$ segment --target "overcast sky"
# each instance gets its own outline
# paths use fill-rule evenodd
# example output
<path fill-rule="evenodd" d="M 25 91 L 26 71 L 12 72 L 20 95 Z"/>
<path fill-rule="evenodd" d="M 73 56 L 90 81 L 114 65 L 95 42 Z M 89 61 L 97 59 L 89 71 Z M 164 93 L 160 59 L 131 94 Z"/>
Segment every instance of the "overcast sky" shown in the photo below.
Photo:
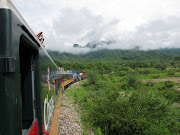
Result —
<path fill-rule="evenodd" d="M 154 49 L 168 47 L 175 47 L 180 48 L 180 0 L 12 0 L 13 3 L 25 19 L 32 29 L 37 34 L 42 31 L 44 36 L 45 40 L 44 44 L 47 49 L 56 50 L 62 52 L 66 51 L 75 53 L 81 51 L 88 51 L 81 49 L 75 49 L 71 46 L 76 43 L 85 46 L 88 42 L 97 41 L 107 41 L 112 40 L 117 42 L 109 47 L 113 49 L 119 48 L 123 49 L 132 48 L 138 46 L 144 49 Z"/>

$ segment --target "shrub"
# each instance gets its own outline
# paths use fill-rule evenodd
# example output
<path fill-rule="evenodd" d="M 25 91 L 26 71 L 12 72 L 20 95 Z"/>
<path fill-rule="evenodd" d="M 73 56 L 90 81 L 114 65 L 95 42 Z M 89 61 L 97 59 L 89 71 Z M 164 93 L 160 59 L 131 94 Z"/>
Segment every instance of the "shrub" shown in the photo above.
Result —
<path fill-rule="evenodd" d="M 171 69 L 169 71 L 168 69 L 167 75 L 175 75 L 175 70 Z"/>
<path fill-rule="evenodd" d="M 133 94 L 129 97 L 125 97 L 121 96 L 117 93 L 110 94 L 105 96 L 106 97 L 98 97 L 94 102 L 94 104 L 90 110 L 89 111 L 86 120 L 91 121 L 91 122 L 95 127 L 99 127 L 98 132 L 103 133 L 108 135 L 125 134 L 156 134 L 154 133 L 163 134 L 177 134 L 179 129 L 179 127 L 178 129 L 179 123 L 175 116 L 175 115 L 170 108 L 167 101 L 155 91 L 155 92 L 149 91 L 151 92 L 146 93 L 142 92 L 141 97 L 138 93 Z M 171 117 L 173 116 L 174 118 Z"/>
<path fill-rule="evenodd" d="M 157 74 L 153 75 L 152 74 L 152 78 L 156 79 L 154 78 L 159 78 L 161 76 Z"/>
<path fill-rule="evenodd" d="M 180 56 L 176 56 L 175 58 L 174 56 L 174 61 L 180 61 Z"/>
<path fill-rule="evenodd" d="M 177 97 L 177 95 L 174 91 L 170 90 L 166 90 L 168 91 L 164 91 L 163 94 L 168 100 L 172 102 L 176 101 Z"/>
<path fill-rule="evenodd" d="M 155 86 L 155 84 L 152 80 L 148 80 L 145 85 L 148 86 L 152 86 L 150 87 Z"/>
<path fill-rule="evenodd" d="M 128 72 L 122 71 L 118 71 L 116 74 L 119 76 L 125 76 L 127 73 Z"/>
<path fill-rule="evenodd" d="M 170 88 L 174 86 L 174 83 L 171 81 L 165 81 L 165 86 L 166 88 Z"/>
<path fill-rule="evenodd" d="M 166 69 L 166 65 L 163 63 L 158 63 L 156 66 L 156 68 L 161 69 L 161 71 L 164 71 Z"/>
<path fill-rule="evenodd" d="M 139 72 L 141 74 L 150 74 L 151 73 L 151 69 L 149 68 L 140 68 L 136 70 L 138 71 L 136 72 Z"/>
<path fill-rule="evenodd" d="M 98 78 L 98 72 L 93 70 L 89 70 L 86 74 L 87 79 L 90 85 L 91 84 L 96 84 L 98 80 L 99 76 Z"/>
<path fill-rule="evenodd" d="M 129 74 L 128 74 L 122 79 L 126 80 L 129 86 L 136 89 L 138 85 L 140 82 L 137 75 L 133 73 Z"/>
<path fill-rule="evenodd" d="M 118 71 L 129 71 L 131 69 L 128 67 L 124 66 L 120 66 L 118 69 Z"/>
<path fill-rule="evenodd" d="M 122 87 L 121 88 L 125 90 L 129 88 L 129 85 L 127 81 L 126 80 L 122 80 L 124 81 L 120 81 L 122 82 L 118 85 Z"/>
<path fill-rule="evenodd" d="M 101 90 L 104 89 L 102 90 L 109 88 L 107 87 L 111 87 L 109 86 L 112 84 L 107 81 L 105 81 L 101 79 L 99 79 L 94 86 L 95 86 L 95 90 Z"/>
<path fill-rule="evenodd" d="M 146 74 L 150 74 L 151 73 L 150 69 L 145 69 L 143 73 Z"/>

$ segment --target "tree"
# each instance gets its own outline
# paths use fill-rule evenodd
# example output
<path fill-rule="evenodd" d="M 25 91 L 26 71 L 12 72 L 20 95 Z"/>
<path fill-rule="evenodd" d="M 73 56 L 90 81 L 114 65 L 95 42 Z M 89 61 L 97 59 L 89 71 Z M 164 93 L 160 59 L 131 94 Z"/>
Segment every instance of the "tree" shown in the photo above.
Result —
<path fill-rule="evenodd" d="M 88 80 L 89 84 L 96 84 L 98 80 L 98 72 L 93 70 L 90 70 L 86 72 L 86 76 Z"/>

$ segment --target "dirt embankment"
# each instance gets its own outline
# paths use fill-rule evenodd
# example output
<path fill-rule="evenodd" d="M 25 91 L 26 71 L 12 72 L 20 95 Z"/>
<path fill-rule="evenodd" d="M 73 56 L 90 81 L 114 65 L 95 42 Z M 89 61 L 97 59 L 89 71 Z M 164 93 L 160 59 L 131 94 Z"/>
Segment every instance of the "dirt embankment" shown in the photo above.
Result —
<path fill-rule="evenodd" d="M 150 79 L 142 80 L 142 82 L 148 82 L 146 81 L 151 80 L 155 82 L 161 82 L 168 81 L 179 82 L 180 84 L 180 77 L 166 77 L 168 78 L 164 78 Z"/>

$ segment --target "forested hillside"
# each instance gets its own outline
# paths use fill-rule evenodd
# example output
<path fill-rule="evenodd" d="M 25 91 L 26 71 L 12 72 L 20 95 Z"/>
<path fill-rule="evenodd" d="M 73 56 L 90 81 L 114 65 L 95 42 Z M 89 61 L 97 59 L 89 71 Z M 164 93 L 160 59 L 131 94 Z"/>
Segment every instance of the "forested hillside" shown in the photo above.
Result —
<path fill-rule="evenodd" d="M 130 60 L 128 61 L 137 60 L 154 60 L 171 59 L 177 56 L 180 56 L 180 49 L 174 48 L 176 49 L 171 48 L 173 49 L 162 49 L 145 51 L 141 50 L 106 50 L 92 51 L 88 53 L 82 54 L 76 54 L 78 55 L 67 53 L 60 53 L 57 51 L 48 51 L 52 58 L 57 59 L 58 59 L 62 62 L 81 62 L 85 62 L 104 61 L 123 61 Z"/>

